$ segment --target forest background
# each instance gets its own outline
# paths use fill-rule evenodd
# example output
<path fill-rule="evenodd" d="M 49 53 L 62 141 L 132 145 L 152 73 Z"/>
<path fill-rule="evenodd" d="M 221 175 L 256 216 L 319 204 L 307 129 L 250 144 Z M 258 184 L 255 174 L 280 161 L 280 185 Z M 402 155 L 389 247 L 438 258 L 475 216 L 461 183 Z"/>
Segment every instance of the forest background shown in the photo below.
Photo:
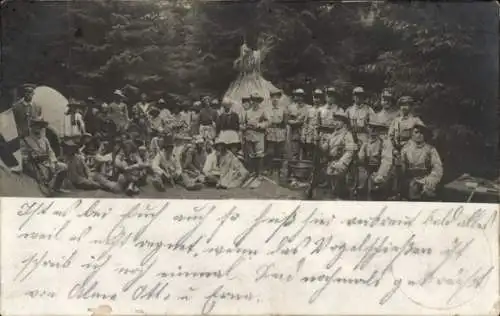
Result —
<path fill-rule="evenodd" d="M 264 45 L 267 52 L 262 67 L 264 77 L 289 94 L 292 89 L 302 87 L 309 93 L 314 89 L 333 85 L 341 92 L 340 103 L 345 106 L 350 105 L 352 87 L 363 85 L 375 107 L 382 88 L 391 87 L 397 96 L 410 95 L 417 100 L 416 112 L 434 131 L 434 142 L 442 156 L 445 166 L 445 182 L 465 172 L 489 178 L 498 177 L 498 131 L 499 125 L 498 96 L 499 18 L 496 2 L 462 3 L 390 2 L 342 3 L 338 1 L 280 1 L 276 0 L 242 1 L 151 0 L 131 1 L 98 0 L 94 1 L 8 1 L 2 6 L 1 81 L 0 108 L 8 108 L 12 103 L 14 89 L 25 82 L 54 87 L 68 97 L 83 99 L 92 96 L 107 100 L 114 89 L 130 87 L 129 96 L 133 102 L 137 91 L 146 92 L 152 99 L 166 98 L 168 102 L 193 100 L 204 92 L 221 97 L 238 74 L 232 64 L 238 56 L 240 45 L 245 41 L 254 48 Z"/>

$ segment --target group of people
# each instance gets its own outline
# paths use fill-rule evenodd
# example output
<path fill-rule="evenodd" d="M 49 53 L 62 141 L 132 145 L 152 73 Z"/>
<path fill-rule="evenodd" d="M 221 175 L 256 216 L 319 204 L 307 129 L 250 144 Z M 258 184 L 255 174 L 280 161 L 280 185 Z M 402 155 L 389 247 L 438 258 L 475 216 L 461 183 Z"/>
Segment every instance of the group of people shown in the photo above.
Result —
<path fill-rule="evenodd" d="M 40 110 L 31 103 L 33 88 L 27 87 L 24 96 L 13 107 L 19 134 L 22 138 L 22 154 L 26 172 L 30 172 L 27 160 L 35 156 L 46 156 L 44 165 L 54 173 L 54 189 L 61 191 L 66 178 L 75 189 L 92 190 L 99 189 L 132 195 L 139 193 L 141 187 L 151 182 L 157 190 L 164 191 L 170 187 L 180 185 L 189 190 L 199 190 L 206 186 L 221 188 L 256 187 L 261 180 L 277 174 L 291 186 L 295 186 L 302 181 L 307 181 L 295 167 L 298 162 L 314 162 L 309 170 L 309 177 L 319 179 L 310 185 L 327 188 L 333 198 L 347 199 L 351 198 L 362 199 L 383 199 L 397 197 L 412 200 L 432 199 L 436 194 L 442 175 L 442 164 L 436 149 L 427 142 L 429 130 L 421 120 L 412 114 L 413 99 L 405 95 L 396 100 L 389 88 L 381 92 L 381 110 L 376 112 L 367 102 L 363 87 L 353 89 L 353 104 L 347 108 L 338 105 L 338 91 L 333 87 L 313 90 L 313 105 L 307 105 L 303 88 L 294 90 L 290 104 L 282 102 L 284 96 L 280 90 L 269 91 L 267 97 L 257 90 L 239 100 L 221 99 L 205 96 L 189 104 L 159 100 L 152 103 L 145 94 L 141 94 L 139 102 L 130 105 L 126 95 L 118 89 L 110 103 L 98 102 L 92 97 L 85 101 L 70 100 L 65 114 L 62 156 L 57 157 L 43 131 L 47 124 Z"/>

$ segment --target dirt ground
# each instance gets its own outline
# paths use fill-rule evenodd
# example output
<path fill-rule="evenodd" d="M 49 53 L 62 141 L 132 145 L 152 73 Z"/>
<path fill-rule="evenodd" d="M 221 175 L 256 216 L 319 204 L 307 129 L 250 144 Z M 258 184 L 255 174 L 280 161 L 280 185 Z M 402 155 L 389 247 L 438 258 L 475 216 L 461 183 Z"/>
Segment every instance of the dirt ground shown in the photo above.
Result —
<path fill-rule="evenodd" d="M 170 198 L 179 199 L 300 199 L 303 193 L 299 191 L 293 191 L 266 181 L 263 181 L 261 185 L 255 189 L 244 189 L 240 188 L 225 190 L 220 190 L 213 188 L 205 188 L 199 191 L 189 191 L 181 187 L 169 188 L 164 192 L 158 192 L 151 184 L 141 188 L 141 193 L 133 198 L 161 198 L 166 199 Z M 41 197 L 42 195 L 35 181 L 27 176 L 15 174 L 0 168 L 0 196 L 33 197 Z M 90 191 L 72 190 L 71 192 L 59 195 L 59 197 L 100 198 L 130 198 L 125 195 L 119 195 L 100 190 Z"/>

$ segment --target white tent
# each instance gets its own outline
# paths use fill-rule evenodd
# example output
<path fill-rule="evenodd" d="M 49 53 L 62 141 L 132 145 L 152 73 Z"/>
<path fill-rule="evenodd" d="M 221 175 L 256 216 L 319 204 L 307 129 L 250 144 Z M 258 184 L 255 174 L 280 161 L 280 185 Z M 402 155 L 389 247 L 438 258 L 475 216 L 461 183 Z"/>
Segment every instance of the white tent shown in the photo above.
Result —
<path fill-rule="evenodd" d="M 32 101 L 34 105 L 39 106 L 42 110 L 42 116 L 49 124 L 48 130 L 49 129 L 58 137 L 62 137 L 64 130 L 64 121 L 65 113 L 67 109 L 68 101 L 69 100 L 56 90 L 52 88 L 45 86 L 40 86 L 35 89 Z"/>

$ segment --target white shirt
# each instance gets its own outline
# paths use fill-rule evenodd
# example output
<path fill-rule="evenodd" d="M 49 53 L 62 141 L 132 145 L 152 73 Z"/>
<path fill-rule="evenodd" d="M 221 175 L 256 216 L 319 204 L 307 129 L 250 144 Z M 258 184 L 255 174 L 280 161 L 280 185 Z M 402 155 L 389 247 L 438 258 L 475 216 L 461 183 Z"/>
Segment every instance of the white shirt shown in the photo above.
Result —
<path fill-rule="evenodd" d="M 77 136 L 81 135 L 86 132 L 85 131 L 85 124 L 82 117 L 81 113 L 77 112 L 73 114 L 67 114 L 64 116 L 63 127 L 63 133 L 65 137 Z"/>

